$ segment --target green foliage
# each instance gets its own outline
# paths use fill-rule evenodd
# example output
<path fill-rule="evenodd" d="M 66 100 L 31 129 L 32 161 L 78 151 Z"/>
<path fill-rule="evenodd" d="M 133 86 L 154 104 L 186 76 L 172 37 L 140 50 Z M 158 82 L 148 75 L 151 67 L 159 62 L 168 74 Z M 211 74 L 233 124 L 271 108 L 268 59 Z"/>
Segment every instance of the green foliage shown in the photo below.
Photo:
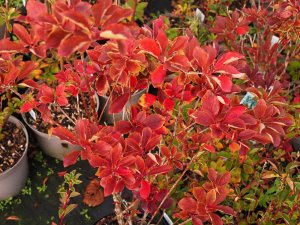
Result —
<path fill-rule="evenodd" d="M 75 190 L 75 186 L 83 182 L 78 178 L 82 175 L 81 174 L 76 172 L 76 170 L 74 170 L 69 173 L 64 174 L 64 181 L 62 185 L 60 187 L 58 191 L 60 198 L 61 205 L 59 210 L 58 213 L 60 220 L 63 221 L 66 215 L 67 215 L 73 210 L 77 207 L 77 204 L 69 204 L 70 199 L 72 198 L 80 195 L 80 193 Z"/>
<path fill-rule="evenodd" d="M 23 4 L 22 0 L 7 0 L 8 6 L 11 7 L 18 8 L 22 6 Z M 6 2 L 6 0 L 0 0 L 0 6 L 5 6 Z"/>
<path fill-rule="evenodd" d="M 291 75 L 292 81 L 299 81 L 300 79 L 300 61 L 298 60 L 294 60 L 296 61 L 291 61 L 288 66 L 287 69 L 288 73 Z"/>
<path fill-rule="evenodd" d="M 138 1 L 136 7 L 135 16 L 135 20 L 140 20 L 138 21 L 144 22 L 144 12 L 148 4 L 146 1 L 141 1 L 136 0 L 137 1 Z M 129 7 L 133 8 L 134 4 L 134 0 L 129 0 L 126 2 Z"/>

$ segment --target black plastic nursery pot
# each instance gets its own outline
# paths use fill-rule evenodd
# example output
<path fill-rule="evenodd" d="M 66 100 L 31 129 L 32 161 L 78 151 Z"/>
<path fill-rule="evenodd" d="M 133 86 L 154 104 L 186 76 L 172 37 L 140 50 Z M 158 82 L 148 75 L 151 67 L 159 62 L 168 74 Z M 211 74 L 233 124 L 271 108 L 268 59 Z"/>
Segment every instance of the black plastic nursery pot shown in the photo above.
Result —
<path fill-rule="evenodd" d="M 12 116 L 10 116 L 8 120 L 8 122 L 14 123 L 16 126 L 21 128 L 25 135 L 26 139 L 26 145 L 24 146 L 25 150 L 24 149 L 23 154 L 16 164 L 12 167 L 8 169 L 1 173 L 0 174 L 0 201 L 8 199 L 10 197 L 17 195 L 25 185 L 28 175 L 29 171 L 28 166 L 28 160 L 27 155 L 28 145 L 29 139 L 27 131 L 24 125 L 16 118 Z"/>

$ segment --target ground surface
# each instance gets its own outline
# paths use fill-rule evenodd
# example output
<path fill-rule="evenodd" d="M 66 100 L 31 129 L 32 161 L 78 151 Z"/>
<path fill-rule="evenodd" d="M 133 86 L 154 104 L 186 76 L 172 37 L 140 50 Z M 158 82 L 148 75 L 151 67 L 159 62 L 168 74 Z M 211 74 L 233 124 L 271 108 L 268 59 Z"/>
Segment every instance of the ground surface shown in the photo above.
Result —
<path fill-rule="evenodd" d="M 70 171 L 75 170 L 83 175 L 80 178 L 83 182 L 77 186 L 76 190 L 83 194 L 86 186 L 93 177 L 95 171 L 88 166 L 86 162 L 80 162 L 74 166 L 65 169 L 60 161 L 54 159 L 43 154 L 37 145 L 33 145 L 31 144 L 29 148 L 29 156 L 30 172 L 26 187 L 22 191 L 19 195 L 6 202 L 0 202 L 0 225 L 45 225 L 49 224 L 53 221 L 59 224 L 58 216 L 59 202 L 59 196 L 57 193 L 58 187 L 63 183 L 63 178 L 59 177 L 57 173 L 65 170 Z M 73 199 L 72 203 L 80 204 L 74 211 L 67 215 L 65 221 L 67 225 L 93 225 L 97 220 L 99 218 L 112 212 L 113 206 L 110 199 L 106 199 L 104 203 L 97 207 L 88 207 L 82 203 L 83 196 L 82 195 Z M 36 143 L 31 132 L 31 143 Z"/>

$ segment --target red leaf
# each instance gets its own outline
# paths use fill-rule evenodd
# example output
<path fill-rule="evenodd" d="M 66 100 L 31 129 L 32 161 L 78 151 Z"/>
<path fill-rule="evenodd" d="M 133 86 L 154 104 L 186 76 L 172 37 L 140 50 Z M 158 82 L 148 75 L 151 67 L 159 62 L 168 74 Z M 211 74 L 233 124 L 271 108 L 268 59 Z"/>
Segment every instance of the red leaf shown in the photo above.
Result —
<path fill-rule="evenodd" d="M 120 160 L 119 165 L 120 166 L 130 166 L 135 163 L 136 159 L 134 156 L 127 156 L 125 157 L 124 157 Z"/>
<path fill-rule="evenodd" d="M 236 215 L 234 211 L 231 207 L 227 206 L 219 205 L 215 208 L 218 210 L 224 213 L 234 216 Z"/>
<path fill-rule="evenodd" d="M 50 34 L 49 34 L 47 38 L 46 43 L 47 48 L 57 48 L 60 44 L 63 39 L 68 35 L 69 35 L 69 33 L 63 30 L 59 27 L 57 27 L 55 26 L 52 30 Z"/>
<path fill-rule="evenodd" d="M 222 75 L 217 77 L 212 77 L 220 87 L 222 90 L 222 91 L 227 93 L 231 92 L 232 88 L 232 82 L 231 78 L 230 78 L 226 76 Z"/>
<path fill-rule="evenodd" d="M 132 126 L 131 126 L 130 122 L 126 121 L 118 121 L 115 126 L 116 130 L 122 133 L 123 134 L 127 133 L 131 130 Z"/>
<path fill-rule="evenodd" d="M 116 184 L 116 179 L 115 177 L 112 177 L 105 179 L 105 183 L 106 181 L 104 188 L 104 196 L 106 197 L 112 194 L 114 191 Z M 101 185 L 103 184 L 102 182 L 103 178 L 101 181 Z"/>
<path fill-rule="evenodd" d="M 101 31 L 100 36 L 101 37 L 107 39 L 124 40 L 131 38 L 132 38 L 132 35 L 128 27 L 122 24 L 112 24 L 106 29 Z"/>
<path fill-rule="evenodd" d="M 127 102 L 128 102 L 130 95 L 129 93 L 126 93 L 122 95 L 114 98 L 112 101 L 112 102 L 110 106 L 109 111 L 110 114 L 115 113 L 119 113 L 124 107 Z"/>
<path fill-rule="evenodd" d="M 219 113 L 220 107 L 220 103 L 217 97 L 211 91 L 207 91 L 204 96 L 203 96 L 201 101 L 202 105 L 202 109 L 206 110 L 210 112 L 215 116 Z"/>
<path fill-rule="evenodd" d="M 31 19 L 39 20 L 38 19 L 38 18 L 41 14 L 46 13 L 47 13 L 47 9 L 45 4 L 41 3 L 40 1 L 34 0 L 30 0 L 26 2 L 26 6 L 27 16 Z"/>
<path fill-rule="evenodd" d="M 173 40 L 172 45 L 169 51 L 168 50 L 168 55 L 172 55 L 175 52 L 185 48 L 187 44 L 188 40 L 188 37 L 186 36 L 181 36 L 177 37 Z"/>
<path fill-rule="evenodd" d="M 144 180 L 141 182 L 140 195 L 143 199 L 147 199 L 150 193 L 150 187 L 151 187 L 149 182 L 148 181 L 144 181 Z"/>
<path fill-rule="evenodd" d="M 235 119 L 240 117 L 240 116 L 244 114 L 247 108 L 243 106 L 235 106 L 231 108 L 230 108 L 226 114 L 225 119 L 224 117 L 224 122 L 230 122 Z"/>
<path fill-rule="evenodd" d="M 109 144 L 103 141 L 99 141 L 94 144 L 93 145 L 93 151 L 97 154 L 102 155 L 100 156 L 105 156 L 109 155 L 112 149 L 112 146 Z"/>
<path fill-rule="evenodd" d="M 99 75 L 95 85 L 97 93 L 101 96 L 106 94 L 109 88 L 109 87 L 106 76 L 102 75 L 100 75 L 100 77 Z"/>
<path fill-rule="evenodd" d="M 154 40 L 150 38 L 144 38 L 146 39 L 141 40 L 140 44 L 140 48 L 146 52 L 157 58 L 159 58 L 160 54 L 160 49 L 158 45 L 155 40 Z"/>
<path fill-rule="evenodd" d="M 68 100 L 66 96 L 65 89 L 65 88 L 64 84 L 59 84 L 56 88 L 56 101 L 60 106 L 64 106 L 68 104 Z"/>
<path fill-rule="evenodd" d="M 35 68 L 36 67 L 34 62 L 30 61 L 26 61 L 28 62 L 24 62 L 21 69 L 19 74 L 18 76 L 18 80 L 22 80 L 28 77 L 28 76 Z M 27 79 L 29 80 L 31 81 L 31 79 Z M 31 82 L 33 83 L 35 82 L 33 81 Z"/>
<path fill-rule="evenodd" d="M 170 111 L 174 109 L 175 103 L 173 99 L 172 98 L 169 98 L 165 99 L 163 103 L 164 107 L 167 111 Z"/>
<path fill-rule="evenodd" d="M 95 19 L 95 27 L 98 27 L 102 21 L 101 21 L 104 15 L 107 11 L 108 8 L 112 5 L 112 1 L 110 0 L 100 0 L 102 1 L 97 1 L 92 7 L 93 15 Z"/>
<path fill-rule="evenodd" d="M 157 88 L 161 88 L 164 81 L 166 75 L 166 71 L 163 66 L 162 64 L 161 66 L 160 66 L 154 70 L 151 74 L 151 81 L 154 87 Z"/>
<path fill-rule="evenodd" d="M 197 208 L 197 204 L 195 200 L 193 198 L 189 197 L 185 197 L 179 201 L 178 204 L 179 208 L 183 210 L 183 211 L 190 212 L 195 212 Z"/>
<path fill-rule="evenodd" d="M 110 28 L 115 25 L 122 25 L 120 24 L 116 24 L 124 19 L 132 15 L 132 9 L 124 8 L 121 7 L 116 5 L 112 5 L 105 13 L 107 17 L 103 20 L 104 22 L 102 25 L 103 28 Z"/>
<path fill-rule="evenodd" d="M 89 17 L 85 15 L 75 11 L 71 10 L 66 10 L 61 13 L 62 16 L 66 18 L 66 19 L 79 27 L 80 27 L 81 30 L 88 33 L 91 25 L 91 21 L 88 20 Z"/>
<path fill-rule="evenodd" d="M 228 172 L 226 172 L 223 174 L 218 176 L 217 183 L 219 186 L 222 186 L 227 184 L 227 182 L 228 184 L 231 178 L 231 176 L 230 172 L 226 171 Z"/>
<path fill-rule="evenodd" d="M 157 42 L 158 41 L 160 48 L 160 49 L 163 54 L 166 50 L 168 46 L 169 40 L 164 32 L 160 29 L 159 28 L 158 33 L 156 37 Z"/>
<path fill-rule="evenodd" d="M 218 60 L 215 65 L 215 68 L 219 68 L 220 67 L 224 64 L 229 64 L 233 62 L 238 60 L 246 58 L 241 54 L 236 52 L 228 52 L 224 54 L 218 59 Z"/>
<path fill-rule="evenodd" d="M 27 31 L 22 25 L 15 23 L 13 27 L 13 31 L 14 33 L 20 40 L 24 44 L 28 46 L 31 45 L 31 38 Z"/>
<path fill-rule="evenodd" d="M 245 26 L 240 26 L 236 28 L 236 33 L 237 31 L 238 35 L 242 35 L 246 34 L 249 30 L 249 28 L 246 24 Z"/>
<path fill-rule="evenodd" d="M 163 116 L 156 114 L 152 114 L 148 116 L 147 117 L 143 122 L 144 125 L 151 128 L 151 129 L 156 130 L 162 127 L 165 121 L 165 118 Z"/>
<path fill-rule="evenodd" d="M 264 116 L 267 109 L 267 107 L 266 103 L 264 99 L 259 99 L 254 109 L 253 110 L 256 118 L 259 119 L 263 117 Z"/>
<path fill-rule="evenodd" d="M 206 69 L 209 65 L 208 64 L 209 55 L 203 48 L 197 47 L 196 47 L 193 52 L 193 56 L 198 63 L 198 64 L 202 69 Z"/>
<path fill-rule="evenodd" d="M 63 162 L 64 167 L 69 167 L 67 166 L 74 165 L 77 161 L 77 160 L 81 153 L 81 151 L 74 150 L 64 157 Z"/>
<path fill-rule="evenodd" d="M 188 58 L 186 56 L 182 55 L 176 55 L 172 57 L 169 61 L 171 64 L 172 65 L 176 65 L 178 67 L 188 67 L 190 65 L 189 62 Z"/>
<path fill-rule="evenodd" d="M 122 153 L 122 145 L 119 143 L 112 149 L 111 154 L 111 158 L 112 164 L 117 164 L 117 162 L 121 159 Z"/>
<path fill-rule="evenodd" d="M 242 73 L 237 70 L 234 66 L 230 65 L 223 65 L 219 67 L 214 69 L 213 73 L 229 74 L 234 78 L 237 78 L 242 79 L 246 77 L 245 73 Z"/>
<path fill-rule="evenodd" d="M 60 126 L 61 127 L 58 127 L 52 128 L 52 134 L 58 137 L 62 140 L 64 140 L 71 143 L 76 145 L 77 143 L 77 139 L 72 132 L 65 128 Z"/>
<path fill-rule="evenodd" d="M 22 44 L 21 44 L 14 42 L 10 41 L 7 37 L 6 39 L 1 39 L 0 42 L 0 53 L 18 52 L 23 52 L 21 51 L 25 50 Z"/>
<path fill-rule="evenodd" d="M 216 202 L 217 196 L 216 191 L 217 190 L 213 189 L 209 191 L 208 190 L 206 197 L 206 204 L 209 206 L 215 205 L 213 204 Z"/>
<path fill-rule="evenodd" d="M 149 175 L 162 174 L 168 173 L 172 168 L 171 166 L 167 165 L 164 165 L 160 166 L 154 167 L 149 170 Z"/>
<path fill-rule="evenodd" d="M 195 122 L 201 125 L 205 126 L 209 126 L 215 122 L 213 115 L 210 112 L 206 111 L 198 111 L 194 112 L 191 116 L 194 118 Z"/>
<path fill-rule="evenodd" d="M 248 140 L 252 138 L 256 133 L 256 131 L 248 129 L 247 129 L 243 131 L 242 131 L 238 134 L 238 138 L 240 138 L 242 140 Z"/>
<path fill-rule="evenodd" d="M 86 35 L 74 35 L 72 34 L 63 39 L 60 44 L 58 49 L 58 53 L 60 56 L 64 56 L 68 57 L 69 56 L 76 51 L 84 51 L 88 48 L 90 44 L 90 40 L 88 36 Z"/>
<path fill-rule="evenodd" d="M 143 94 L 139 99 L 138 103 L 143 107 L 148 108 L 152 106 L 156 100 L 156 96 L 146 93 L 148 94 Z"/>
<path fill-rule="evenodd" d="M 193 225 L 203 225 L 203 223 L 201 219 L 196 217 L 193 217 L 192 220 Z"/>
<path fill-rule="evenodd" d="M 208 144 L 204 144 L 203 147 L 204 149 L 210 152 L 215 153 L 215 149 L 214 146 Z"/>
<path fill-rule="evenodd" d="M 217 214 L 211 213 L 209 215 L 211 219 L 212 223 L 212 225 L 223 225 L 223 222 L 221 218 Z"/>
<path fill-rule="evenodd" d="M 46 46 L 45 44 L 41 44 L 38 46 L 32 46 L 34 47 L 30 48 L 30 52 L 31 52 L 37 56 L 43 58 L 47 57 L 46 56 Z"/>
<path fill-rule="evenodd" d="M 196 198 L 198 202 L 204 202 L 206 197 L 206 193 L 204 189 L 200 187 L 194 187 L 192 192 L 193 192 L 194 197 Z"/>

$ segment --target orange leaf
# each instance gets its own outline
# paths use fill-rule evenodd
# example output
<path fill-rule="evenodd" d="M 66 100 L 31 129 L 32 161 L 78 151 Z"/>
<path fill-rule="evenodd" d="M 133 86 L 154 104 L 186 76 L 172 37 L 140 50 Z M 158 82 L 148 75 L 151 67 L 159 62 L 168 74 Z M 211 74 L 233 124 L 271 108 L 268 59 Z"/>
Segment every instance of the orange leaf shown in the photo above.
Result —
<path fill-rule="evenodd" d="M 18 221 L 21 219 L 19 217 L 15 216 L 10 216 L 5 219 L 7 220 L 13 220 Z"/>
<path fill-rule="evenodd" d="M 240 150 L 240 145 L 238 143 L 234 142 L 233 142 L 231 143 L 230 143 L 229 147 L 232 152 L 235 152 Z"/>
<path fill-rule="evenodd" d="M 83 203 L 87 204 L 88 206 L 93 207 L 100 205 L 104 200 L 104 195 L 102 187 L 101 188 L 99 179 L 93 179 L 87 186 L 84 194 Z"/>

